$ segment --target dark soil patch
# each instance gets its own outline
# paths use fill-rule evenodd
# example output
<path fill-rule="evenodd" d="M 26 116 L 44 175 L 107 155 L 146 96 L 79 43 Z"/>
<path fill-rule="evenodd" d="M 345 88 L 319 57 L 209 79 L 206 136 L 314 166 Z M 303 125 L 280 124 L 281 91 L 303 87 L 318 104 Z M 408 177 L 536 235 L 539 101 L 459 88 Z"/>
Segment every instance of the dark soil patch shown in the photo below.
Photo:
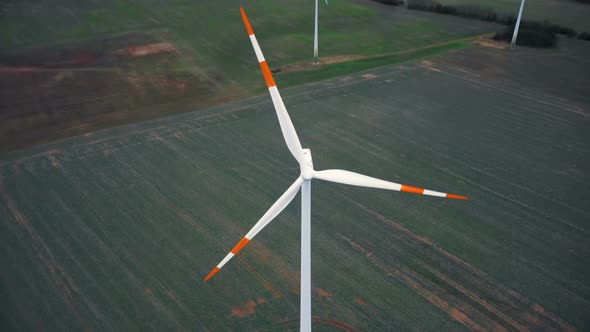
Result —
<path fill-rule="evenodd" d="M 137 46 L 156 43 L 157 41 L 154 37 L 144 34 L 130 34 L 132 33 L 105 38 L 72 42 L 62 43 L 44 47 L 21 49 L 0 54 L 0 65 L 14 67 L 27 66 L 57 68 L 90 65 L 106 65 L 113 64 L 118 60 L 113 56 L 118 50 L 128 48 L 132 46 Z"/>
<path fill-rule="evenodd" d="M 150 36 L 131 34 L 112 38 L 57 45 L 43 48 L 22 50 L 8 54 L 0 54 L 0 152 L 46 142 L 64 137 L 87 133 L 99 129 L 134 121 L 152 118 L 163 114 L 183 111 L 177 107 L 164 107 L 158 106 L 163 104 L 185 102 L 185 108 L 189 106 L 185 99 L 191 98 L 190 106 L 205 102 L 214 95 L 215 86 L 210 83 L 216 76 L 180 70 L 167 70 L 168 66 L 182 60 L 180 54 L 172 43 L 159 41 Z"/>

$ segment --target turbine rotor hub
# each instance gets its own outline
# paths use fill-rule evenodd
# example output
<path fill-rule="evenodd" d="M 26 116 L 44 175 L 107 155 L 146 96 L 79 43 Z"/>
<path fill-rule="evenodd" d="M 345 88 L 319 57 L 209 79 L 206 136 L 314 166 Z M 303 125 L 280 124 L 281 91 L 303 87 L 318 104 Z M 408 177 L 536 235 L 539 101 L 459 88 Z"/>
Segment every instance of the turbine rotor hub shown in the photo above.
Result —
<path fill-rule="evenodd" d="M 309 180 L 313 179 L 315 171 L 314 172 L 312 158 L 310 149 L 303 149 L 303 161 L 301 165 L 300 164 L 301 170 L 301 178 L 305 180 Z"/>

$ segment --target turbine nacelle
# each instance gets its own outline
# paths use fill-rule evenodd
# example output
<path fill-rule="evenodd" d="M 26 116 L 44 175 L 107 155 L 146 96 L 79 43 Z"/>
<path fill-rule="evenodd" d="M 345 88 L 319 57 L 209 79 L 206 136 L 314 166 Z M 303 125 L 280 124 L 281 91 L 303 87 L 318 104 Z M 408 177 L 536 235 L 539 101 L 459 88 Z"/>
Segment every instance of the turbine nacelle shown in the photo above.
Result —
<path fill-rule="evenodd" d="M 302 161 L 300 164 L 301 174 L 301 178 L 304 180 L 309 180 L 313 179 L 315 171 L 314 172 L 312 158 L 310 149 L 302 149 L 303 154 L 302 157 Z"/>

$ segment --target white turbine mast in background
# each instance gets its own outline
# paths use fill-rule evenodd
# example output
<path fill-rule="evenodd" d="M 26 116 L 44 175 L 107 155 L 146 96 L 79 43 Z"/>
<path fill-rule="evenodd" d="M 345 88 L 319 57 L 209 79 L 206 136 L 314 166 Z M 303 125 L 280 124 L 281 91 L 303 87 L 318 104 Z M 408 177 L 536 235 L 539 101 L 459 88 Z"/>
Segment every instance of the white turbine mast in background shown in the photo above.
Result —
<path fill-rule="evenodd" d="M 249 21 L 243 8 L 240 8 L 243 20 L 271 96 L 285 142 L 289 150 L 300 166 L 300 175 L 286 191 L 270 208 L 253 227 L 206 277 L 206 282 L 215 274 L 285 208 L 293 199 L 301 187 L 301 251 L 300 306 L 300 331 L 311 331 L 311 248 L 310 244 L 311 228 L 310 220 L 311 206 L 311 180 L 316 179 L 356 186 L 375 188 L 456 199 L 466 200 L 468 197 L 429 190 L 387 181 L 348 171 L 335 169 L 319 171 L 314 171 L 310 149 L 302 148 L 296 132 L 276 85 L 268 65 L 264 58 Z"/>
<path fill-rule="evenodd" d="M 515 47 L 516 42 L 522 15 L 525 2 L 525 0 L 522 0 L 521 3 L 518 16 L 517 19 L 510 46 L 510 49 L 514 49 Z"/>
<path fill-rule="evenodd" d="M 315 0 L 315 11 L 314 32 L 314 51 L 313 64 L 319 64 L 318 55 L 318 13 L 319 9 L 318 0 Z M 326 4 L 327 6 L 329 1 L 325 0 Z"/>

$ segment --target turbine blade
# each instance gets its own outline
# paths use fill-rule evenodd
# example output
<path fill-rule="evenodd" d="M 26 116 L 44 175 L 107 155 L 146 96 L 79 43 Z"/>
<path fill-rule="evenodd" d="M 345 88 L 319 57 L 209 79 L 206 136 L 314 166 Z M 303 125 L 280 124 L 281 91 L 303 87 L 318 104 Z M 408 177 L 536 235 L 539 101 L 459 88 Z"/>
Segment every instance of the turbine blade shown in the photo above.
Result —
<path fill-rule="evenodd" d="M 272 74 L 260 48 L 250 23 L 243 8 L 240 6 L 241 15 L 259 63 L 262 72 L 271 96 L 272 100 L 286 144 L 291 153 L 300 164 L 303 163 L 302 152 L 302 147 L 294 127 L 282 99 L 275 82 Z"/>
<path fill-rule="evenodd" d="M 300 187 L 303 182 L 303 178 L 298 178 L 287 190 L 270 208 L 252 228 L 237 244 L 226 256 L 207 276 L 204 280 L 207 281 L 215 274 L 234 256 L 259 232 L 279 214 L 293 199 L 299 190 Z"/>
<path fill-rule="evenodd" d="M 469 199 L 465 196 L 439 192 L 421 188 L 391 182 L 344 170 L 325 170 L 316 172 L 315 171 L 314 178 L 326 181 L 356 186 L 366 187 L 390 190 L 440 197 L 463 200 Z"/>

